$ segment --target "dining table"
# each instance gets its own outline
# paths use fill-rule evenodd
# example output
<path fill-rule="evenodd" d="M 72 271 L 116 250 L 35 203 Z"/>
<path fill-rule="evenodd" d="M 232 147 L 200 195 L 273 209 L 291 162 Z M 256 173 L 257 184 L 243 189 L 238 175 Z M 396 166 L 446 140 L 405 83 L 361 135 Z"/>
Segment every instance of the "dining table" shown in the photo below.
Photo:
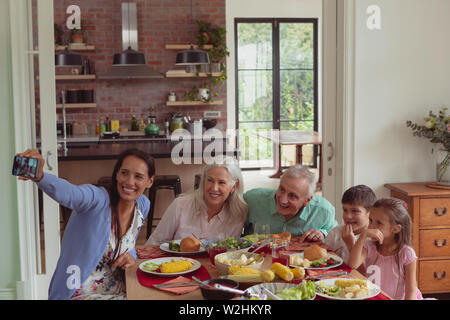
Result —
<path fill-rule="evenodd" d="M 267 131 L 260 131 L 256 134 L 261 137 L 272 141 L 276 146 L 275 150 L 276 154 L 275 156 L 276 162 L 275 166 L 276 172 L 269 178 L 280 178 L 283 173 L 281 159 L 281 145 L 295 145 L 296 149 L 296 163 L 302 165 L 303 163 L 303 145 L 317 145 L 319 148 L 318 154 L 319 158 L 318 165 L 319 176 L 317 184 L 317 187 L 321 188 L 322 182 L 322 139 L 320 133 L 313 131 L 289 130 L 274 130 Z"/>
<path fill-rule="evenodd" d="M 138 278 L 140 273 L 141 280 L 142 282 L 142 272 L 139 268 L 140 264 L 150 259 L 157 258 L 160 253 L 162 257 L 166 257 L 170 256 L 165 252 L 159 252 L 159 245 L 154 246 L 142 247 L 137 247 L 138 257 L 134 266 L 127 268 L 125 272 L 126 290 L 127 300 L 204 300 L 200 288 L 183 294 L 177 294 L 155 288 L 149 285 L 145 286 L 141 284 Z M 220 278 L 221 275 L 218 270 L 210 261 L 209 255 L 205 252 L 192 256 L 186 256 L 184 257 L 195 259 L 204 267 L 203 272 L 207 271 L 211 279 L 216 278 Z M 270 269 L 272 262 L 272 258 L 271 254 L 266 254 L 264 260 L 261 270 L 265 270 Z M 344 276 L 347 278 L 360 279 L 366 279 L 365 276 L 356 270 L 351 270 L 348 275 Z M 373 300 L 392 300 L 387 294 L 382 291 L 379 295 L 371 299 Z M 139 253 L 141 253 L 141 257 L 145 251 L 153 253 L 151 255 L 144 258 L 139 257 Z M 160 280 L 167 281 L 173 279 L 173 278 L 168 277 Z M 174 257 L 180 257 L 179 255 L 173 256 Z M 328 270 L 333 272 L 333 269 Z"/>

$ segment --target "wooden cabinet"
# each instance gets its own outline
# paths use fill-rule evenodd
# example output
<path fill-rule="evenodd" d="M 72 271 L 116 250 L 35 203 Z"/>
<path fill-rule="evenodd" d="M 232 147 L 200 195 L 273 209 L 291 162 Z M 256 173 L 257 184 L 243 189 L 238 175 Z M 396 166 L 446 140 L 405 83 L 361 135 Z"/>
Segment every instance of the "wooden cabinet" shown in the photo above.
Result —
<path fill-rule="evenodd" d="M 439 189 L 428 187 L 426 183 L 399 183 L 397 184 L 385 184 L 385 187 L 389 189 L 392 197 L 398 198 L 404 200 L 408 206 L 408 210 L 413 222 L 413 246 L 418 257 L 417 276 L 417 282 L 420 290 L 424 293 L 437 293 L 450 292 L 450 190 L 443 189 Z"/>

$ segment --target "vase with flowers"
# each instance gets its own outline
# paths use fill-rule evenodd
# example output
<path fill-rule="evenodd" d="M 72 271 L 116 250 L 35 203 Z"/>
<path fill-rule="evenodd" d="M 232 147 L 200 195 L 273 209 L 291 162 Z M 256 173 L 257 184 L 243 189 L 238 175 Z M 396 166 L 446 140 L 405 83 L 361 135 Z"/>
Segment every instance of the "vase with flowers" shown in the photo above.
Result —
<path fill-rule="evenodd" d="M 406 125 L 412 129 L 414 136 L 423 137 L 429 140 L 433 143 L 432 153 L 437 148 L 437 155 L 438 153 L 436 168 L 436 184 L 438 185 L 450 187 L 450 116 L 446 114 L 449 108 L 443 107 L 438 114 L 429 111 L 428 117 L 424 118 L 425 124 L 421 125 L 407 120 Z"/>

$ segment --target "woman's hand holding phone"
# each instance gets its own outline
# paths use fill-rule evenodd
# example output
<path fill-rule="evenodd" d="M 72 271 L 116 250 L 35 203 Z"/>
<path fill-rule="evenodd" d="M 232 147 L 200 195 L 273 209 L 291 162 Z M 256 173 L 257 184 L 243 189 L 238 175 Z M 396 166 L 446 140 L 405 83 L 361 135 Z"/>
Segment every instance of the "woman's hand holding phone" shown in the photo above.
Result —
<path fill-rule="evenodd" d="M 41 180 L 43 176 L 43 169 L 45 161 L 39 152 L 38 149 L 27 149 L 25 152 L 17 154 L 16 156 L 24 157 L 29 158 L 34 158 L 39 160 L 39 167 L 37 173 L 36 178 L 33 179 L 21 176 L 17 176 L 19 180 L 25 180 L 23 181 L 30 180 L 35 181 L 37 182 Z"/>

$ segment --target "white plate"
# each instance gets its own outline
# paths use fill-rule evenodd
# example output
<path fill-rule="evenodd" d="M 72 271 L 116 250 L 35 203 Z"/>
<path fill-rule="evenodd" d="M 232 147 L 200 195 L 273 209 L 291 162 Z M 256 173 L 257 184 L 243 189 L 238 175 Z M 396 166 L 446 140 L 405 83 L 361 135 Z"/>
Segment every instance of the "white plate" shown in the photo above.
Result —
<path fill-rule="evenodd" d="M 371 298 L 377 295 L 381 292 L 381 289 L 370 281 L 366 279 L 368 286 L 368 295 L 363 297 L 357 298 L 350 298 L 340 297 L 330 296 L 323 293 L 318 292 L 317 288 L 316 293 L 317 295 L 328 299 L 339 300 L 362 300 L 366 299 Z M 328 285 L 334 286 L 335 281 L 338 280 L 354 280 L 356 279 L 346 278 L 329 278 L 331 279 L 327 279 L 321 280 L 316 282 L 316 289 L 319 283 L 324 283 Z"/>
<path fill-rule="evenodd" d="M 275 294 L 279 291 L 287 288 L 296 287 L 300 285 L 300 284 L 289 283 L 283 282 L 265 282 L 267 283 L 263 283 L 255 285 L 245 290 L 253 294 L 259 294 L 262 289 L 261 288 L 263 287 Z M 314 297 L 309 300 L 314 300 L 315 296 L 314 294 Z"/>
<path fill-rule="evenodd" d="M 165 277 L 177 276 L 187 274 L 197 270 L 201 267 L 201 263 L 197 260 L 185 257 L 166 257 L 164 258 L 159 258 L 155 259 L 147 260 L 143 262 L 139 265 L 139 269 L 144 272 L 150 274 Z M 151 262 L 160 265 L 163 263 L 172 262 L 173 260 L 177 261 L 183 259 L 191 262 L 192 266 L 190 269 L 182 272 L 174 273 L 164 273 L 149 271 L 144 269 L 143 266 L 147 263 Z"/>
<path fill-rule="evenodd" d="M 200 250 L 198 251 L 192 252 L 188 252 L 174 251 L 169 249 L 169 242 L 165 242 L 167 243 L 163 243 L 160 245 L 160 249 L 165 252 L 176 255 L 186 255 L 186 256 L 190 255 L 194 255 L 205 252 L 206 251 L 204 247 L 200 247 Z M 175 240 L 174 239 L 175 243 L 180 244 L 181 240 Z"/>
<path fill-rule="evenodd" d="M 329 254 L 329 257 L 334 259 L 337 263 L 333 265 L 324 267 L 310 267 L 304 269 L 317 270 L 325 270 L 334 268 L 339 266 L 343 263 L 343 259 L 340 257 L 334 254 Z M 303 251 L 299 253 L 292 254 L 289 256 L 300 256 L 303 260 L 304 256 L 304 252 Z M 290 265 L 290 267 L 299 267 L 296 265 Z"/>

